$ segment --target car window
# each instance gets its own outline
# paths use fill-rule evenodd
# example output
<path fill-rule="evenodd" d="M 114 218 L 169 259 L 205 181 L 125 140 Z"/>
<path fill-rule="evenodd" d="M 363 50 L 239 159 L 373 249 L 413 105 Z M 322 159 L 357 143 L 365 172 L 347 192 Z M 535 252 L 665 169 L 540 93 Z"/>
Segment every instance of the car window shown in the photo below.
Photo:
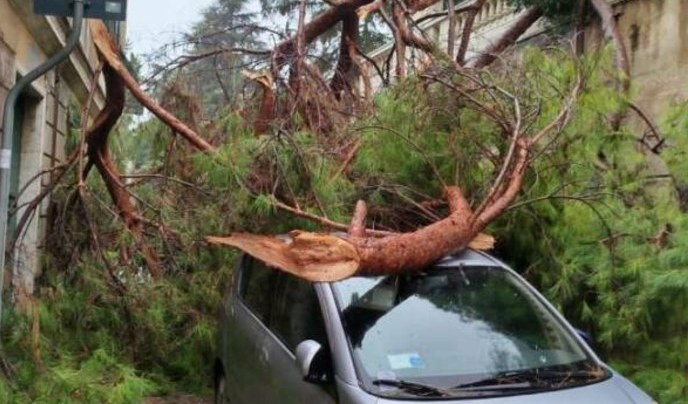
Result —
<path fill-rule="evenodd" d="M 524 285 L 508 272 L 500 268 L 486 267 L 456 267 L 406 275 L 371 278 L 354 278 L 336 283 L 335 289 L 344 327 L 355 354 L 370 378 L 383 378 L 420 379 L 450 386 L 473 381 L 499 373 L 551 367 L 573 369 L 591 359 L 570 334 Z"/>
<path fill-rule="evenodd" d="M 290 351 L 294 352 L 297 345 L 301 342 L 308 339 L 314 340 L 327 347 L 327 342 L 322 314 L 315 290 L 311 283 L 284 273 L 278 273 L 277 278 L 270 328 L 286 346 Z"/>
<path fill-rule="evenodd" d="M 243 301 L 254 314 L 266 325 L 269 320 L 271 305 L 271 298 L 273 295 L 273 288 L 276 276 L 276 272 L 268 267 L 260 261 L 248 257 L 242 270 L 240 289 L 240 295 Z"/>

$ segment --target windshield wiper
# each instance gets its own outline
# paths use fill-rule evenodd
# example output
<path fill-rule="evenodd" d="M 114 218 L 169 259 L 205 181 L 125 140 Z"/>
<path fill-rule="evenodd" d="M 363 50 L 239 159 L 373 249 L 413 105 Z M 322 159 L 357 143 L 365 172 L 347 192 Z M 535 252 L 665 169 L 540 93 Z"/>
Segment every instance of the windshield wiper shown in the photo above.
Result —
<path fill-rule="evenodd" d="M 461 384 L 451 388 L 456 390 L 484 387 L 502 389 L 528 388 L 539 387 L 548 387 L 560 385 L 571 381 L 590 380 L 595 380 L 601 377 L 605 373 L 593 370 L 558 371 L 538 369 L 514 371 L 499 373 L 491 377 L 473 382 Z"/>
<path fill-rule="evenodd" d="M 451 395 L 448 391 L 434 386 L 394 379 L 376 379 L 371 383 L 377 386 L 387 386 L 394 387 L 407 393 L 423 397 L 445 397 Z"/>

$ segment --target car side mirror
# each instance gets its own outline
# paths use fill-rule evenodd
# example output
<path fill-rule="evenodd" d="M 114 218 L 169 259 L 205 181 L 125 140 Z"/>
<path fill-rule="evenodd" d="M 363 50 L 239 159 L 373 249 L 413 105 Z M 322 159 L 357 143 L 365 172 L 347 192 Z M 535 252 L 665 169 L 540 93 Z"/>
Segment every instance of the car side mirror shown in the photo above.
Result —
<path fill-rule="evenodd" d="M 326 353 L 325 353 L 321 344 L 313 340 L 305 340 L 298 344 L 296 348 L 296 363 L 305 381 L 313 383 L 323 383 L 329 380 L 327 369 Z"/>

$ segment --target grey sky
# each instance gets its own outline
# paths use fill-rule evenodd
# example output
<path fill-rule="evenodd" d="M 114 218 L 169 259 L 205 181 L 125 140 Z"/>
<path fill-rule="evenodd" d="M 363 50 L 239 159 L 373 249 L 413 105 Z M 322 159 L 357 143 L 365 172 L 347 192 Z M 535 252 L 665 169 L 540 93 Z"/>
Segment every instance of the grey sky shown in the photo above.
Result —
<path fill-rule="evenodd" d="M 128 12 L 127 31 L 128 41 L 132 46 L 131 51 L 140 54 L 147 53 L 158 48 L 162 45 L 171 42 L 181 32 L 185 31 L 200 18 L 200 12 L 206 7 L 214 2 L 214 0 L 128 0 Z"/>

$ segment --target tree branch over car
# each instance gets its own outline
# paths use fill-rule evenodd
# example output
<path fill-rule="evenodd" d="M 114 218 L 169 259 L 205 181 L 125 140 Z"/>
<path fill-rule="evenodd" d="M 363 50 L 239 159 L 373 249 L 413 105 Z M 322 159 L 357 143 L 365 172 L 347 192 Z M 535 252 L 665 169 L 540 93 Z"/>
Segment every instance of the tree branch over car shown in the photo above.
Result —
<path fill-rule="evenodd" d="M 548 123 L 536 124 L 540 116 L 536 107 L 528 105 L 529 114 L 523 114 L 524 101 L 491 83 L 483 72 L 522 37 L 545 14 L 537 3 L 525 8 L 508 28 L 485 48 L 468 56 L 477 12 L 487 3 L 479 0 L 454 12 L 468 14 L 456 55 L 430 42 L 413 22 L 413 14 L 436 4 L 437 0 L 397 0 L 393 1 L 343 0 L 327 7 L 307 21 L 303 2 L 300 8 L 298 30 L 276 44 L 270 53 L 272 61 L 261 70 L 244 72 L 244 78 L 259 85 L 260 104 L 255 114 L 244 108 L 245 126 L 257 135 L 272 136 L 306 130 L 325 148 L 338 148 L 351 143 L 347 130 L 354 127 L 357 119 L 373 116 L 370 109 L 371 85 L 363 61 L 358 55 L 361 21 L 377 13 L 382 15 L 394 34 L 397 81 L 412 72 L 428 87 L 438 88 L 495 126 L 502 138 L 504 153 L 490 156 L 491 161 L 497 160 L 494 182 L 480 202 L 469 202 L 458 184 L 446 184 L 445 198 L 450 211 L 446 217 L 408 232 L 379 232 L 366 229 L 366 202 L 359 201 L 347 236 L 297 231 L 289 245 L 270 238 L 238 233 L 226 238 L 208 238 L 212 242 L 239 247 L 275 266 L 312 280 L 333 280 L 357 274 L 370 275 L 420 269 L 473 243 L 477 246 L 490 247 L 490 237 L 481 234 L 489 224 L 501 215 L 518 196 L 533 158 L 551 145 L 550 136 L 564 128 L 572 114 L 583 85 L 583 72 L 579 71 L 562 102 L 561 109 Z M 154 252 L 146 244 L 141 220 L 123 184 L 122 177 L 111 163 L 105 139 L 122 112 L 121 93 L 125 87 L 145 107 L 196 150 L 212 154 L 218 147 L 164 108 L 143 90 L 121 61 L 119 51 L 101 23 L 91 22 L 91 28 L 98 51 L 104 61 L 109 100 L 108 107 L 101 113 L 103 125 L 98 120 L 90 131 L 99 135 L 87 137 L 89 164 L 95 164 L 125 225 L 131 231 L 144 254 L 150 271 L 157 276 L 164 272 L 157 264 Z M 328 82 L 315 61 L 308 58 L 308 48 L 322 35 L 337 28 L 339 32 L 338 59 Z M 212 54 L 239 53 L 246 56 L 265 57 L 264 49 L 251 50 L 241 46 L 226 46 L 184 57 L 177 63 L 179 70 Z M 298 206 L 291 206 L 273 194 L 273 204 L 292 214 L 313 220 L 332 230 L 337 224 L 324 216 L 306 212 Z M 346 169 L 356 157 L 356 147 L 337 155 L 343 170 L 332 175 L 333 179 L 346 174 Z M 255 196 L 281 184 L 245 183 L 245 187 Z M 407 66 L 408 48 L 415 48 L 425 56 L 422 64 Z M 616 38 L 611 20 L 602 18 L 612 38 Z M 605 7 L 595 5 L 601 16 L 608 16 Z M 618 57 L 623 68 L 626 58 Z M 321 211 L 324 206 L 314 197 Z"/>

